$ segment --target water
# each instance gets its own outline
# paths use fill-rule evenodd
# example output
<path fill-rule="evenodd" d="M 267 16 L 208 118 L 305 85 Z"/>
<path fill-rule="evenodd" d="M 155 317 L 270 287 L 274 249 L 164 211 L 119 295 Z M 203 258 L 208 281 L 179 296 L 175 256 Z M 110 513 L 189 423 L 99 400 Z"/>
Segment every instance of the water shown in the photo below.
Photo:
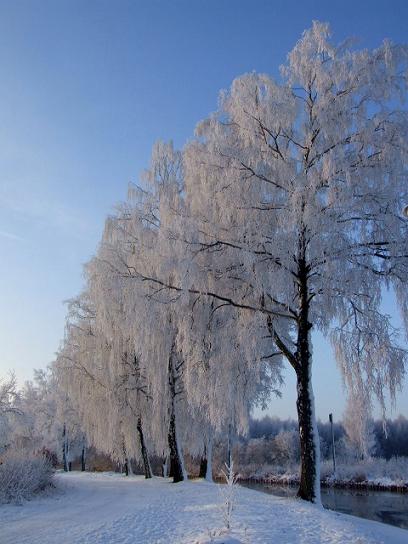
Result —
<path fill-rule="evenodd" d="M 408 529 L 408 494 L 383 491 L 360 490 L 333 488 L 322 488 L 321 493 L 323 506 L 328 509 L 363 518 L 378 521 L 399 527 L 404 529 Z M 297 487 L 273 485 L 258 483 L 241 483 L 246 487 L 278 496 L 283 497 L 295 497 L 297 492 Z"/>

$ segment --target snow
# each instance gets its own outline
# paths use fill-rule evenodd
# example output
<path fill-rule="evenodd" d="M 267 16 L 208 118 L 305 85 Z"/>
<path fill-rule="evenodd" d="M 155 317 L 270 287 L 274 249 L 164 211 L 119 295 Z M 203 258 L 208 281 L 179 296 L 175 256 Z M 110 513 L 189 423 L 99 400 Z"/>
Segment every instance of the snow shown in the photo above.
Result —
<path fill-rule="evenodd" d="M 167 479 L 157 478 L 147 481 L 141 476 L 126 477 L 111 473 L 70 473 L 56 475 L 57 489 L 51 495 L 38 498 L 19 506 L 6 505 L 0 508 L 1 544 L 56 544 L 60 543 L 91 544 L 211 544 L 265 544 L 269 543 L 290 544 L 296 543 L 309 544 L 372 544 L 376 543 L 393 544 L 407 544 L 408 532 L 397 528 L 325 510 L 315 505 L 298 500 L 276 497 L 239 487 L 236 494 L 236 507 L 232 519 L 232 530 L 229 535 L 222 531 L 223 526 L 221 506 L 222 498 L 218 485 L 199 480 L 173 484 Z"/>

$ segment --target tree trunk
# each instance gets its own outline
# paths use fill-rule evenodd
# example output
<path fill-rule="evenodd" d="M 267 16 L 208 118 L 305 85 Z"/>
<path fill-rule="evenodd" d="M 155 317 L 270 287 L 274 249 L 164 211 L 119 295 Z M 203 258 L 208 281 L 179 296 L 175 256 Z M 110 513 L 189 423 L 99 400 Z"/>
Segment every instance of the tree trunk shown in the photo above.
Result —
<path fill-rule="evenodd" d="M 67 439 L 66 426 L 64 423 L 63 430 L 63 434 L 62 432 L 63 440 L 63 468 L 65 472 L 68 472 L 68 468 L 67 451 Z"/>
<path fill-rule="evenodd" d="M 204 452 L 201 458 L 200 462 L 200 466 L 199 477 L 205 479 L 210 482 L 214 481 L 213 480 L 212 475 L 212 437 L 210 436 L 207 440 L 204 448 Z"/>
<path fill-rule="evenodd" d="M 173 412 L 170 417 L 169 431 L 168 435 L 168 439 L 170 454 L 170 474 L 173 478 L 173 482 L 176 483 L 184 480 L 184 474 L 182 461 L 179 450 L 177 442 L 176 428 L 175 421 L 175 415 Z"/>
<path fill-rule="evenodd" d="M 169 455 L 168 462 L 167 470 L 167 474 L 168 478 L 173 478 L 174 476 L 174 465 L 172 462 L 171 455 Z"/>
<path fill-rule="evenodd" d="M 126 448 L 124 438 L 122 440 L 122 446 L 124 463 L 123 466 L 125 473 L 126 476 L 129 476 L 129 462 L 128 460 Z"/>
<path fill-rule="evenodd" d="M 311 369 L 312 365 L 311 346 L 309 314 L 310 294 L 308 290 L 308 281 L 307 268 L 304 259 L 300 259 L 298 272 L 299 284 L 299 306 L 298 327 L 297 350 L 295 354 L 296 361 L 297 387 L 297 407 L 301 456 L 301 467 L 300 484 L 298 496 L 305 500 L 317 503 L 321 503 L 320 492 L 320 451 L 319 438 L 315 416 L 314 398 L 311 379 Z"/>
<path fill-rule="evenodd" d="M 207 473 L 207 469 L 208 463 L 206 449 L 206 447 L 200 461 L 199 479 L 200 478 L 205 478 Z"/>
<path fill-rule="evenodd" d="M 85 447 L 83 444 L 81 455 L 81 471 L 85 471 L 86 470 L 85 459 Z"/>
<path fill-rule="evenodd" d="M 298 495 L 301 498 L 308 501 L 320 503 L 320 457 L 318 433 L 314 412 L 314 400 L 312 386 L 310 379 L 310 368 L 306 369 L 302 368 L 299 372 L 297 378 L 297 408 L 299 428 L 301 457 L 301 466 L 300 485 Z"/>
<path fill-rule="evenodd" d="M 147 479 L 152 478 L 152 472 L 148 454 L 148 451 L 145 443 L 143 431 L 141 418 L 139 416 L 137 423 L 137 428 L 139 435 L 140 442 L 141 446 L 141 450 L 143 462 L 145 478 Z"/>
<path fill-rule="evenodd" d="M 177 376 L 174 368 L 173 353 L 171 353 L 169 360 L 168 372 L 170 399 L 169 407 L 170 415 L 168 437 L 168 442 L 170 453 L 170 474 L 173 478 L 173 482 L 176 483 L 184 480 L 185 478 L 182 455 L 179 446 L 177 437 L 175 403 L 176 395 L 176 384 Z"/>
<path fill-rule="evenodd" d="M 206 451 L 207 449 L 207 465 L 206 469 L 205 478 L 208 482 L 213 482 L 212 471 L 212 437 L 211 435 L 208 439 L 207 444 Z"/>

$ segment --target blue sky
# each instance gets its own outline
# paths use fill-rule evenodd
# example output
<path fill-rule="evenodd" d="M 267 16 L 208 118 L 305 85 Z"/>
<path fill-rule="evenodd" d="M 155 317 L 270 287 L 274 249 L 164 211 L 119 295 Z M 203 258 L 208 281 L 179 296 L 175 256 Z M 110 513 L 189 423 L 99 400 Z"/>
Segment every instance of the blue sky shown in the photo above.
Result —
<path fill-rule="evenodd" d="M 266 72 L 278 77 L 278 69 L 302 32 L 315 19 L 330 21 L 336 42 L 350 35 L 359 38 L 358 47 L 375 47 L 386 37 L 398 43 L 407 40 L 408 2 L 404 1 L 271 1 L 193 0 L 188 1 L 0 0 L 0 263 L 0 376 L 14 368 L 20 381 L 31 377 L 33 368 L 45 367 L 53 358 L 63 334 L 65 309 L 62 301 L 78 293 L 82 283 L 82 265 L 95 251 L 106 214 L 125 196 L 128 182 L 136 179 L 147 165 L 152 145 L 156 139 L 172 139 L 180 147 L 191 137 L 196 123 L 216 108 L 218 91 L 229 86 L 235 76 L 253 70 Z M 344 405 L 341 383 L 329 346 L 316 337 L 314 380 L 318 416 L 325 418 L 330 410 L 340 418 Z M 294 377 L 288 372 L 288 385 L 283 392 L 283 399 L 272 403 L 270 412 L 281 416 L 295 415 Z M 404 394 L 399 397 L 396 411 L 408 415 L 408 391 L 406 387 Z M 395 304 L 390 296 L 384 301 L 388 312 L 395 315 Z"/>

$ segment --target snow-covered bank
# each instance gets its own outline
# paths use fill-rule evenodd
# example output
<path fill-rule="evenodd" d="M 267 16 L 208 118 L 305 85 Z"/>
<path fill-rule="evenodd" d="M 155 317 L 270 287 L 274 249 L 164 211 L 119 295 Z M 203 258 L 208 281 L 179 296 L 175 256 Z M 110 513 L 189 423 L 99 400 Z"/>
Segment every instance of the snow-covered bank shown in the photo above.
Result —
<path fill-rule="evenodd" d="M 321 485 L 329 487 L 353 488 L 394 491 L 403 493 L 408 492 L 408 457 L 395 457 L 388 460 L 380 458 L 372 458 L 362 461 L 338 464 L 335 477 L 333 473 L 332 463 L 326 461 L 321 464 Z M 240 467 L 240 481 L 284 485 L 299 485 L 299 464 L 287 467 L 271 466 L 254 466 Z"/>
<path fill-rule="evenodd" d="M 332 476 L 321 479 L 321 486 L 325 487 L 345 489 L 358 489 L 370 491 L 384 491 L 400 493 L 408 493 L 408 482 L 404 481 L 394 480 L 387 478 L 379 478 L 371 479 L 360 476 L 343 479 L 337 477 Z M 269 474 L 265 475 L 256 475 L 248 477 L 242 477 L 238 478 L 238 482 L 247 483 L 261 484 L 283 486 L 292 486 L 297 488 L 299 485 L 299 475 L 294 473 L 286 473 L 278 475 Z"/>
<path fill-rule="evenodd" d="M 1 544 L 55 544 L 64 543 L 87 544 L 160 544 L 188 544 L 210 542 L 233 542 L 217 536 L 222 528 L 221 496 L 217 485 L 197 481 L 174 484 L 159 478 L 147 482 L 141 477 L 126 477 L 116 474 L 69 473 L 56 475 L 59 491 L 52 497 L 34 499 L 20 507 L 8 505 L 0 508 Z M 406 544 L 408 540 L 408 531 L 324 510 L 310 504 L 294 500 L 274 497 L 239 487 L 237 493 L 237 503 L 233 518 L 233 535 L 237 542 L 249 544 L 287 543 L 318 544 L 362 543 Z"/>

